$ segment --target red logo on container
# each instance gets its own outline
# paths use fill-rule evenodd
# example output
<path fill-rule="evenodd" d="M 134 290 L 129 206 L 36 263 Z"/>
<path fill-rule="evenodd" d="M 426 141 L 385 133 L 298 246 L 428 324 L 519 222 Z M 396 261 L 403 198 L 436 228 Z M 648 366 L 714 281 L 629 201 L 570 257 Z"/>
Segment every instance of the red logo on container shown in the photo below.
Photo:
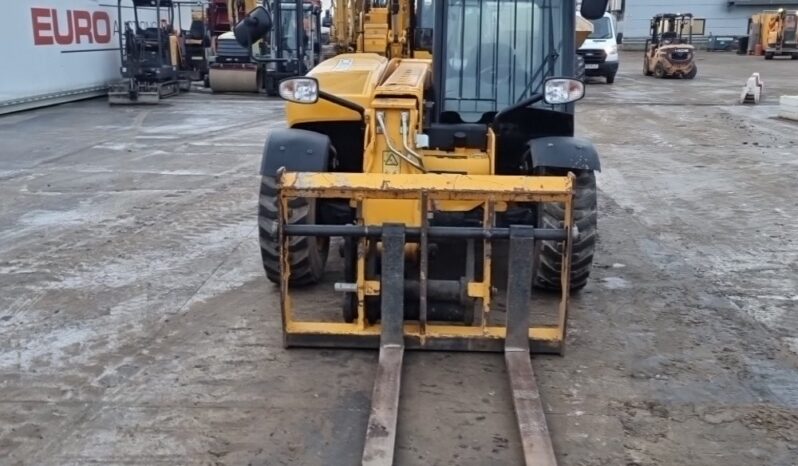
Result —
<path fill-rule="evenodd" d="M 65 16 L 66 24 L 60 23 L 57 9 L 39 8 L 31 8 L 32 25 L 35 45 L 43 45 L 100 44 L 109 44 L 112 39 L 112 24 L 109 15 L 104 11 L 65 10 Z"/>

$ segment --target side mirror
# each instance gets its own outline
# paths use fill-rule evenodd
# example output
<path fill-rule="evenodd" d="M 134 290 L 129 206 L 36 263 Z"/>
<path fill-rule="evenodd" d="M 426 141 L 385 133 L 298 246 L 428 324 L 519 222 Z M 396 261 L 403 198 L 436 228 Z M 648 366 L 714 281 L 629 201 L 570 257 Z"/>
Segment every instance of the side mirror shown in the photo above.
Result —
<path fill-rule="evenodd" d="M 234 28 L 234 34 L 237 42 L 244 48 L 250 48 L 256 42 L 267 36 L 271 30 L 272 26 L 271 13 L 262 6 L 258 6 L 248 13 Z"/>
<path fill-rule="evenodd" d="M 589 20 L 596 20 L 602 18 L 605 12 L 606 12 L 608 0 L 583 0 L 581 4 L 580 11 L 581 16 Z"/>
<path fill-rule="evenodd" d="M 620 45 L 621 44 L 622 44 L 623 37 L 623 33 L 618 32 L 616 36 L 616 43 Z"/>

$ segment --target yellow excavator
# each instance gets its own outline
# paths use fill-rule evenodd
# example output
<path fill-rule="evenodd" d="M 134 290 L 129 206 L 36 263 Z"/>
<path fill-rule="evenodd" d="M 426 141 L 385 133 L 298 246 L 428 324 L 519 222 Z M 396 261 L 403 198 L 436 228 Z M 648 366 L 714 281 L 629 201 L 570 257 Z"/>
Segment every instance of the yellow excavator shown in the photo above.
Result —
<path fill-rule="evenodd" d="M 432 59 L 434 13 L 432 0 L 333 0 L 330 24 L 330 36 L 337 53 L 367 52 L 380 54 L 387 57 Z M 575 29 L 577 48 L 594 29 L 591 22 L 577 15 Z M 583 79 L 584 71 L 584 62 L 577 56 L 576 75 Z"/>
<path fill-rule="evenodd" d="M 432 0 L 417 0 L 414 5 L 413 0 L 334 0 L 332 8 L 331 37 L 337 48 L 338 53 L 356 52 L 365 53 L 374 53 L 391 58 L 430 58 L 432 49 Z"/>

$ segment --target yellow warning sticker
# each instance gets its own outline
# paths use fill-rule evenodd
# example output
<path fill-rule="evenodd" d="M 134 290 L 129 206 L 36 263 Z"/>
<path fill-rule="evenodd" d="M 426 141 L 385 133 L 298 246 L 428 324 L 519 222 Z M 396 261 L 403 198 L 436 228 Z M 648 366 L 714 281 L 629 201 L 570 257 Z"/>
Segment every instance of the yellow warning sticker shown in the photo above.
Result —
<path fill-rule="evenodd" d="M 395 174 L 399 172 L 399 160 L 397 156 L 393 153 L 389 151 L 385 151 L 383 154 L 383 169 L 385 173 Z"/>

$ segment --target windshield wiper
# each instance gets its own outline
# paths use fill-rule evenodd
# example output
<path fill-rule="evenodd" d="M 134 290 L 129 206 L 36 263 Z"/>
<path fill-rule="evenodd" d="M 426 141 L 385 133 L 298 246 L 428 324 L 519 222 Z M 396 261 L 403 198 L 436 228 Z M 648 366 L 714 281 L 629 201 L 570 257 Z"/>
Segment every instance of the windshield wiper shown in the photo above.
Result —
<path fill-rule="evenodd" d="M 549 74 L 552 73 L 555 64 L 560 55 L 555 48 L 552 48 L 544 60 L 535 71 L 532 77 L 527 84 L 523 92 L 517 100 L 516 103 L 522 101 L 530 90 L 532 85 L 535 83 L 539 75 L 543 73 L 543 72 L 549 64 Z M 539 87 L 542 83 L 542 79 L 538 86 Z"/>
<path fill-rule="evenodd" d="M 550 0 L 548 3 L 548 7 L 549 45 L 549 50 L 547 56 L 533 74 L 519 98 L 517 99 L 516 104 L 520 103 L 530 91 L 533 84 L 544 71 L 548 65 L 549 75 L 553 72 L 556 62 L 560 56 L 558 49 L 562 44 L 562 40 L 557 48 L 554 44 L 554 36 L 553 9 Z M 541 79 L 539 86 L 544 82 Z"/>

